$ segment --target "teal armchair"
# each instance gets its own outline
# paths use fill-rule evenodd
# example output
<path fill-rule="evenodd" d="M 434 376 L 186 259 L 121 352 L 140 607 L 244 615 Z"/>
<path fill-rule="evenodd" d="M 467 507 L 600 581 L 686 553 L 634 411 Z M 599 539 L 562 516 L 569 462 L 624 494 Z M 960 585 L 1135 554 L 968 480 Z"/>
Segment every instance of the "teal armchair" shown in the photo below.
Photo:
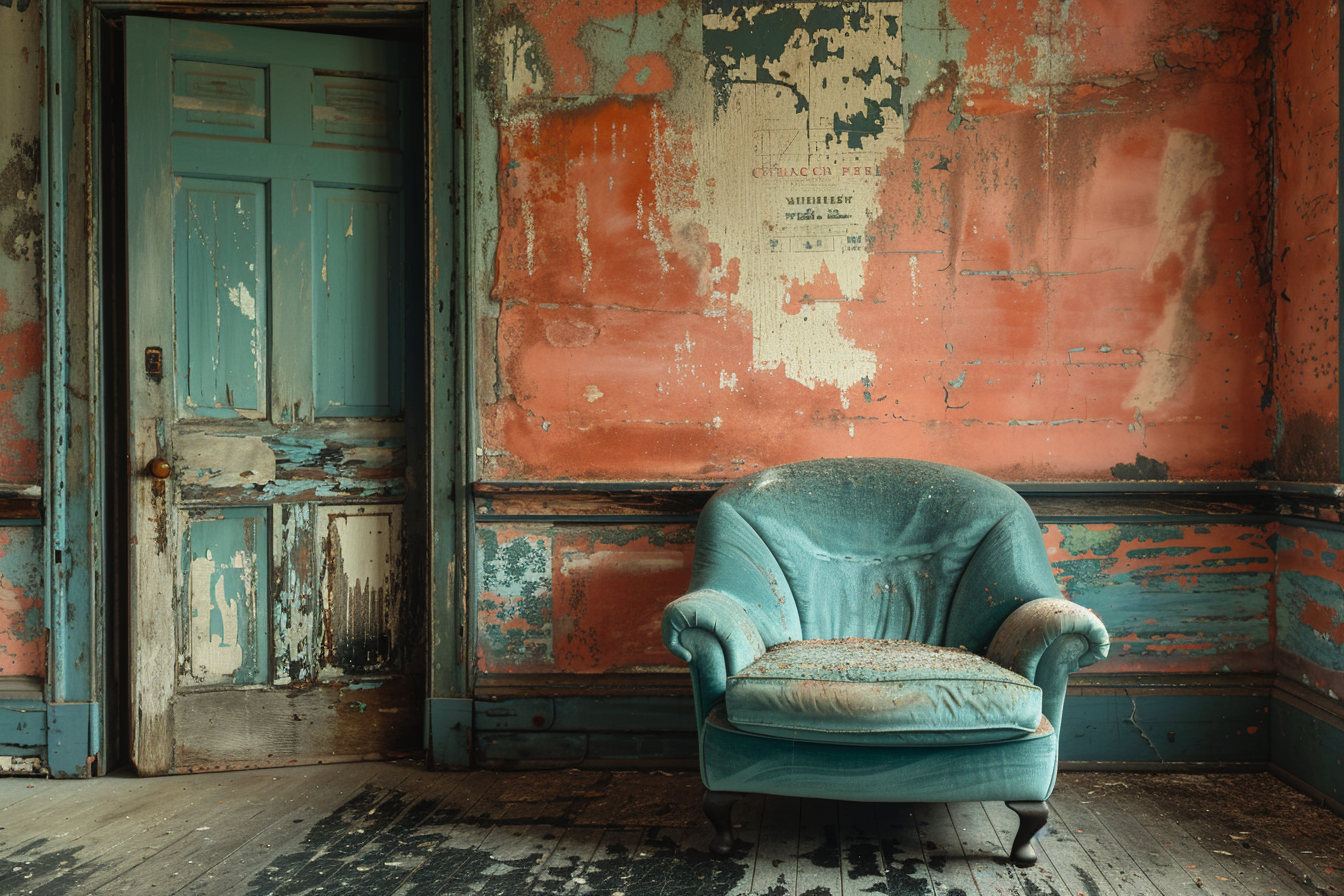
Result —
<path fill-rule="evenodd" d="M 1021 819 L 1010 858 L 1022 866 L 1036 861 L 1030 840 L 1048 820 L 1046 802 L 1055 784 L 1062 710 L 1068 674 L 1107 655 L 1110 640 L 1095 613 L 1060 598 L 1037 522 L 1023 499 L 1007 486 L 972 472 L 928 462 L 884 459 L 817 460 L 773 468 L 732 483 L 714 495 L 699 519 L 690 592 L 665 608 L 662 633 L 667 647 L 691 666 L 705 811 L 716 829 L 712 850 L 725 855 L 732 845 L 731 807 L 743 792 L 884 802 L 1004 801 Z"/>

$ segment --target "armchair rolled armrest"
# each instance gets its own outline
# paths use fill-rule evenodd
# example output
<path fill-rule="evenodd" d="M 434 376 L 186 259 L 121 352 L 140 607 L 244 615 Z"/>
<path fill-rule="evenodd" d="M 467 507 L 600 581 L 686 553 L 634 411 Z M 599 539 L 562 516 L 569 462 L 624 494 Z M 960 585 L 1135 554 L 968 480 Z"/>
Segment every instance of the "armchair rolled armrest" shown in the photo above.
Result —
<path fill-rule="evenodd" d="M 698 721 L 702 721 L 726 691 L 727 677 L 741 670 L 764 654 L 765 645 L 758 630 L 741 604 L 721 592 L 703 589 L 678 598 L 665 608 L 662 623 L 663 640 L 668 649 L 690 665 Z"/>
<path fill-rule="evenodd" d="M 1106 658 L 1109 651 L 1109 637 L 1103 624 L 1093 611 L 1064 599 L 1038 599 L 1026 603 L 1014 610 L 998 629 L 986 653 L 987 659 L 1023 676 L 1043 690 L 1042 711 L 1058 730 L 1068 675 L 1082 667 Z"/>

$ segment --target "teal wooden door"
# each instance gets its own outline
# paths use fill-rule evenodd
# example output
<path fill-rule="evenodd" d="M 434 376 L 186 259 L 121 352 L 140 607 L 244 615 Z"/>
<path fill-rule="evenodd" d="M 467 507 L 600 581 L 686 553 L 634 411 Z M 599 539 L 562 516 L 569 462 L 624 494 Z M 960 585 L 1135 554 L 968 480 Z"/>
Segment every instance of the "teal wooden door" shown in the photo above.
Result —
<path fill-rule="evenodd" d="M 384 41 L 158 19 L 126 19 L 130 419 L 132 755 L 141 774 L 380 757 L 419 750 L 423 696 L 417 673 L 424 614 L 407 575 L 407 310 L 415 258 L 413 170 L 417 72 L 402 70 L 407 48 Z"/>

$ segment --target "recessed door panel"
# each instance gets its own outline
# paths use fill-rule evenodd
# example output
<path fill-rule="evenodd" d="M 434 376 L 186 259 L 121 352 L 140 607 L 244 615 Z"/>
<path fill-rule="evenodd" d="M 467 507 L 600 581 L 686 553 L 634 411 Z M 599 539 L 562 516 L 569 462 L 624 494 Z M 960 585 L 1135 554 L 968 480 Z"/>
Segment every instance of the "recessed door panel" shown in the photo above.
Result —
<path fill-rule="evenodd" d="M 267 406 L 267 337 L 268 300 L 266 185 L 194 179 L 179 179 L 175 185 L 173 257 L 179 390 L 186 415 L 262 418 Z"/>
<path fill-rule="evenodd" d="M 223 508 L 187 512 L 183 533 L 183 617 L 179 640 L 184 648 L 179 674 L 180 688 L 228 685 L 257 685 L 267 683 L 270 659 L 267 603 L 270 579 L 268 508 Z"/>
<path fill-rule="evenodd" d="M 395 259 L 399 238 L 400 209 L 395 193 L 319 188 L 315 192 L 315 221 L 320 229 L 314 244 L 320 256 L 314 262 L 320 273 L 314 304 L 315 388 L 318 417 L 390 417 L 401 413 L 400 363 L 401 320 L 389 298 L 400 293 L 400 271 Z"/>

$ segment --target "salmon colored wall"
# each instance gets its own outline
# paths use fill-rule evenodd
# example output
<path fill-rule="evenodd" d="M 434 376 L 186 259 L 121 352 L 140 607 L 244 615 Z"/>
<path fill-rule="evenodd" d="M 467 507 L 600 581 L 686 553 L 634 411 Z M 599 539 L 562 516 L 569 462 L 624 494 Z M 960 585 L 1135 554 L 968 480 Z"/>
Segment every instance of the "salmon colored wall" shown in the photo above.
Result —
<path fill-rule="evenodd" d="M 925 0 L 860 7 L 728 7 L 597 0 L 555 10 L 497 0 L 478 24 L 478 89 L 492 119 L 478 151 L 497 143 L 498 226 L 477 233 L 492 261 L 477 305 L 482 479 L 717 479 L 816 455 L 893 455 L 945 460 L 1008 479 L 1255 478 L 1271 460 L 1275 414 L 1270 392 L 1271 322 L 1270 18 L 1263 4 L 1219 0 L 1015 3 Z M 837 217 L 835 242 L 802 243 L 787 198 Z"/>
<path fill-rule="evenodd" d="M 1339 88 L 1338 57 L 1340 28 L 1337 3 L 1281 2 L 1277 8 L 1277 27 L 1273 43 L 1276 78 L 1275 125 L 1274 295 L 1276 303 L 1277 352 L 1273 390 L 1277 400 L 1277 471 L 1281 479 L 1339 482 L 1339 297 L 1338 286 Z"/>
<path fill-rule="evenodd" d="M 40 490 L 43 476 L 41 399 L 43 346 L 42 307 L 42 217 L 39 178 L 39 113 L 43 86 L 40 47 L 40 8 L 24 0 L 0 5 L 0 498 L 30 497 Z M 0 527 L 0 675 L 45 676 L 45 636 L 40 561 L 41 529 L 34 527 Z"/>
<path fill-rule="evenodd" d="M 41 321 L 42 231 L 38 138 L 42 74 L 40 59 L 39 6 L 22 3 L 0 5 L 0 487 L 39 485 L 42 479 L 40 402 L 43 338 Z"/>
<path fill-rule="evenodd" d="M 0 526 L 0 675 L 46 676 L 46 630 L 44 622 L 40 552 L 40 528 L 27 526 Z"/>

